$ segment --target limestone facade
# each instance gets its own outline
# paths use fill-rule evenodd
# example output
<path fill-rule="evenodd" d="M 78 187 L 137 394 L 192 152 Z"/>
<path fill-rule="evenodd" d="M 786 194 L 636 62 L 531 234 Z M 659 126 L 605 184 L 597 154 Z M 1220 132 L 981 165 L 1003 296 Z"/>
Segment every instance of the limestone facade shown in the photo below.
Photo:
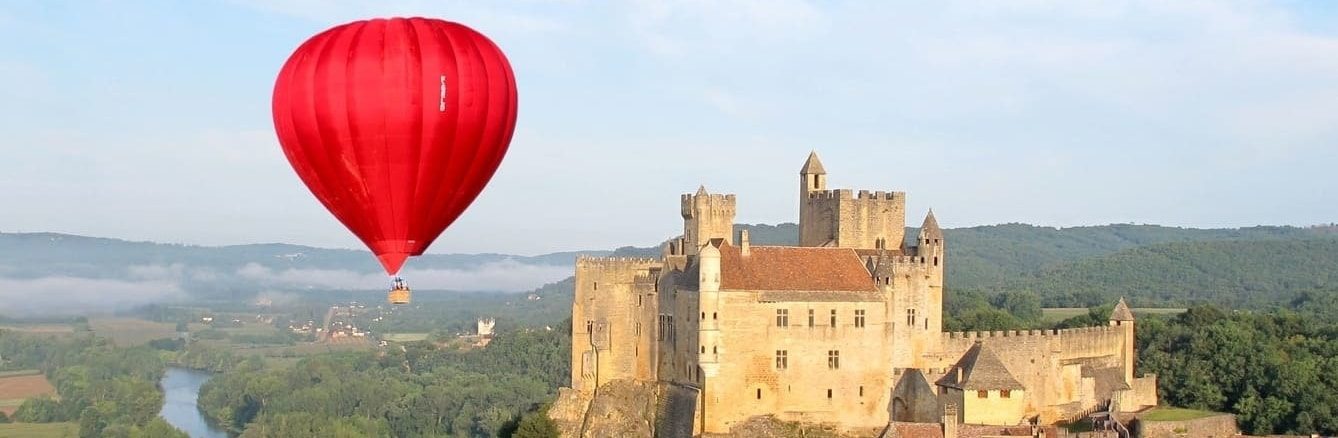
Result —
<path fill-rule="evenodd" d="M 782 420 L 832 424 L 850 430 L 881 428 L 892 422 L 1008 424 L 1050 424 L 1098 409 L 1132 410 L 1156 404 L 1155 377 L 1134 378 L 1133 319 L 1122 300 L 1108 326 L 1064 330 L 952 333 L 942 332 L 944 271 L 947 244 L 931 210 L 911 245 L 906 240 L 904 192 L 827 190 L 826 171 L 813 153 L 800 171 L 800 245 L 796 247 L 752 246 L 746 232 L 734 234 L 735 196 L 708 193 L 704 187 L 680 198 L 684 234 L 666 243 L 660 258 L 646 259 L 582 257 L 577 261 L 572 319 L 572 386 L 585 400 L 597 396 L 599 387 L 616 380 L 664 383 L 695 391 L 697 398 L 691 421 L 695 433 L 723 433 L 755 416 L 772 415 Z"/>

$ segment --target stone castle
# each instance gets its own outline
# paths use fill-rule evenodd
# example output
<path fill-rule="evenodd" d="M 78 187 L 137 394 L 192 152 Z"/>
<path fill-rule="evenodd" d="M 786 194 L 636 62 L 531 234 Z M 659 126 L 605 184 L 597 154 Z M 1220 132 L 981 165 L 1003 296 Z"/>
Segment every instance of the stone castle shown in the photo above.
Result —
<path fill-rule="evenodd" d="M 567 410 L 564 434 L 589 436 L 593 413 L 606 386 L 630 382 L 657 389 L 658 399 L 646 405 L 656 418 L 646 421 L 657 435 L 724 434 L 752 418 L 769 415 L 783 421 L 826 424 L 857 434 L 875 435 L 898 423 L 937 423 L 945 433 L 959 424 L 999 425 L 1048 424 L 1074 419 L 1095 410 L 1132 411 L 1157 404 L 1155 376 L 1134 377 L 1134 317 L 1121 299 L 1107 326 L 1074 329 L 951 333 L 942 331 L 944 274 L 948 243 L 930 210 L 911 245 L 905 237 L 905 192 L 828 190 L 826 171 L 814 152 L 799 171 L 799 246 L 753 246 L 746 231 L 734 234 L 736 196 L 709 193 L 703 188 L 681 197 L 682 235 L 665 243 L 661 258 L 581 258 L 577 260 L 572 323 L 571 389 L 564 389 L 558 403 Z"/>

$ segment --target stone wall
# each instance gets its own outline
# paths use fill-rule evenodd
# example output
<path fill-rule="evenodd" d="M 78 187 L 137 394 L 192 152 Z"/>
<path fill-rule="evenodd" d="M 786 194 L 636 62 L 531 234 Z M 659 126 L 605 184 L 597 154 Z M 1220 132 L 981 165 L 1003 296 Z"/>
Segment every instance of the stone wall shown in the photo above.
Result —
<path fill-rule="evenodd" d="M 1024 410 L 1027 416 L 1040 416 L 1043 423 L 1059 421 L 1097 404 L 1100 400 L 1111 397 L 1108 385 L 1102 385 L 1096 380 L 1113 378 L 1110 369 L 1119 370 L 1118 376 L 1123 376 L 1124 327 L 1102 326 L 1060 330 L 1038 330 L 942 333 L 940 352 L 925 357 L 924 367 L 933 371 L 949 368 L 978 340 L 989 345 L 1016 379 L 1028 389 Z M 1099 389 L 1106 389 L 1106 393 L 1098 395 Z"/>
<path fill-rule="evenodd" d="M 890 359 L 882 294 L 869 293 L 866 301 L 786 301 L 762 302 L 760 292 L 725 291 L 717 293 L 719 314 L 717 344 L 705 349 L 713 368 L 708 370 L 702 384 L 704 401 L 705 431 L 718 433 L 726 431 L 753 416 L 775 414 L 779 420 L 837 424 L 847 428 L 885 426 L 889 417 L 891 380 Z M 788 323 L 782 326 L 777 325 L 777 310 L 787 311 Z M 857 326 L 855 319 L 857 309 L 864 312 L 863 326 Z M 778 350 L 786 353 L 782 368 L 777 365 Z M 814 313 L 813 324 L 809 325 L 809 310 Z M 831 325 L 832 311 L 836 316 L 836 326 Z"/>
<path fill-rule="evenodd" d="M 1146 438 L 1214 438 L 1233 437 L 1239 433 L 1234 415 L 1224 414 L 1199 419 L 1180 421 L 1146 421 L 1136 418 L 1131 429 L 1135 437 Z"/>
<path fill-rule="evenodd" d="M 572 387 L 588 393 L 603 383 L 619 379 L 651 381 L 656 380 L 654 327 L 657 311 L 655 291 L 655 275 L 661 263 L 654 259 L 581 257 L 577 261 L 575 280 L 575 294 L 572 312 Z"/>

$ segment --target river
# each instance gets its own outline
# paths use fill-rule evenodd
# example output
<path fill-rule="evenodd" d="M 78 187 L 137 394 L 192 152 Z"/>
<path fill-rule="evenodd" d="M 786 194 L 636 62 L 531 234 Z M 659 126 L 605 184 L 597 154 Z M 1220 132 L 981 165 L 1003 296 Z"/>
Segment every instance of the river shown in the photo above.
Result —
<path fill-rule="evenodd" d="M 185 432 L 192 438 L 228 438 L 226 431 L 211 424 L 197 406 L 199 388 L 212 377 L 212 373 L 176 367 L 169 367 L 160 383 L 165 393 L 165 404 L 160 414 L 168 423 Z"/>

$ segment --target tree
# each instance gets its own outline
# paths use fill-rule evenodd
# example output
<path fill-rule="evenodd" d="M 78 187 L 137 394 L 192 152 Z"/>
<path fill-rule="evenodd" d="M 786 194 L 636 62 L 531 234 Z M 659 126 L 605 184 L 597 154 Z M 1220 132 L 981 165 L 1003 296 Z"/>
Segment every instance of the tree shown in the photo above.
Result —
<path fill-rule="evenodd" d="M 49 396 L 44 394 L 37 397 L 25 400 L 15 412 L 13 419 L 18 422 L 33 423 L 45 423 L 63 421 L 64 419 L 60 403 Z"/>
<path fill-rule="evenodd" d="M 509 437 L 516 438 L 556 438 L 560 436 L 559 432 L 556 426 L 547 415 L 547 407 L 534 412 L 529 413 L 523 416 L 516 429 Z"/>

